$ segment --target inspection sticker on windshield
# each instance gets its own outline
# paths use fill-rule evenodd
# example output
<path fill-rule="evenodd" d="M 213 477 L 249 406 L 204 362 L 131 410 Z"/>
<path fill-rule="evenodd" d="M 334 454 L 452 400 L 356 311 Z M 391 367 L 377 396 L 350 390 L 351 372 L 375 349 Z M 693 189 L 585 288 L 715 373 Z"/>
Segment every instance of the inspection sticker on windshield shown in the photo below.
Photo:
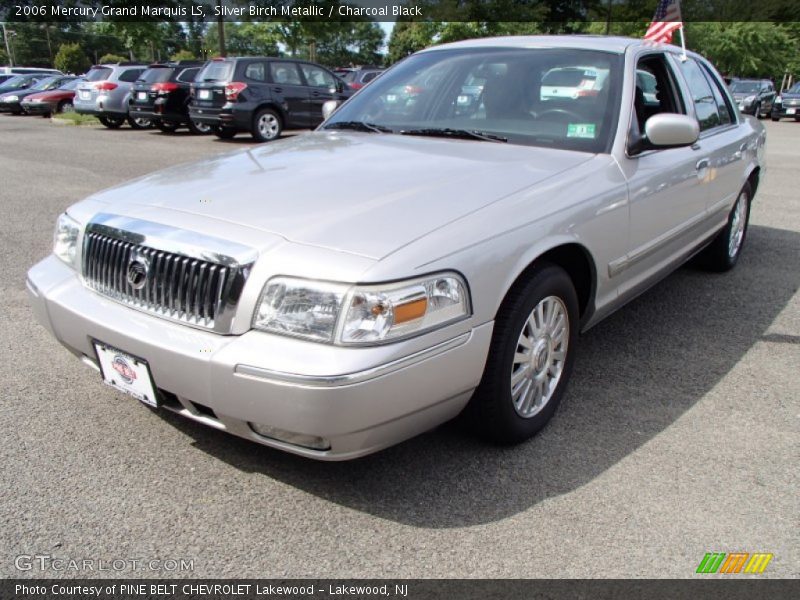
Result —
<path fill-rule="evenodd" d="M 595 139 L 596 125 L 592 123 L 584 124 L 575 124 L 572 123 L 568 124 L 567 137 Z"/>

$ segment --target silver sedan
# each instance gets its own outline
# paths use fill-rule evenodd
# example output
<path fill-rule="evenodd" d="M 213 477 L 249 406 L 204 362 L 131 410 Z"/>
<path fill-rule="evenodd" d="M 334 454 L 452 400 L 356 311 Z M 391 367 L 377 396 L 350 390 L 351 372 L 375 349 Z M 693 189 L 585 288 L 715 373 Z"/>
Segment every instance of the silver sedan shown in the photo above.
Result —
<path fill-rule="evenodd" d="M 58 220 L 53 254 L 29 270 L 27 285 L 34 313 L 57 339 L 110 385 L 148 404 L 266 445 L 314 458 L 340 460 L 364 455 L 418 434 L 461 414 L 477 433 L 502 444 L 526 441 L 549 421 L 567 389 L 580 334 L 691 258 L 716 272 L 733 268 L 743 251 L 751 202 L 764 174 L 764 130 L 756 120 L 740 115 L 718 72 L 702 57 L 668 46 L 627 39 L 570 36 L 481 39 L 434 47 L 403 60 L 338 108 L 316 132 L 159 172 L 92 196 L 70 207 Z"/>

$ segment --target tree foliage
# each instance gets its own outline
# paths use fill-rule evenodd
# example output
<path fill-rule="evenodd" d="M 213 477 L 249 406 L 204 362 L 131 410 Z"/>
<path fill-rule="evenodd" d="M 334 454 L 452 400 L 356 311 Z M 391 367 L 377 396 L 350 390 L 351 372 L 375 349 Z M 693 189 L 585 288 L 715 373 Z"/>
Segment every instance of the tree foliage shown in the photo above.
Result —
<path fill-rule="evenodd" d="M 61 45 L 56 55 L 54 62 L 54 66 L 62 72 L 67 73 L 81 74 L 88 70 L 91 65 L 91 62 L 79 44 L 75 43 L 66 43 Z"/>

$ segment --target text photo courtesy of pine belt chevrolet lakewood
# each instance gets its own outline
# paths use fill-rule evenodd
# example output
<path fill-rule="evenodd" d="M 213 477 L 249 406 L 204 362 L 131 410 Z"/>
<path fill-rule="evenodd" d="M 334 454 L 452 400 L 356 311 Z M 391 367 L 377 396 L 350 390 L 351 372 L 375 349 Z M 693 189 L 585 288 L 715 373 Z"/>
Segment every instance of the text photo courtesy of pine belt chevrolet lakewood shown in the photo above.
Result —
<path fill-rule="evenodd" d="M 754 118 L 741 114 L 718 72 L 702 57 L 673 46 L 624 38 L 542 36 L 481 39 L 442 45 L 416 53 L 385 72 L 341 106 L 314 132 L 160 171 L 94 195 L 69 207 L 57 221 L 53 254 L 29 270 L 27 288 L 37 319 L 65 346 L 110 385 L 148 404 L 268 446 L 318 459 L 341 460 L 365 455 L 424 432 L 461 414 L 477 434 L 504 445 L 529 439 L 551 419 L 569 382 L 580 334 L 693 257 L 711 271 L 733 269 L 745 244 L 751 203 L 764 175 L 765 128 Z M 571 94 L 554 93 L 551 85 L 562 79 L 573 83 Z M 352 175 L 365 185 L 341 186 Z M 459 99 L 473 89 L 469 103 Z"/>

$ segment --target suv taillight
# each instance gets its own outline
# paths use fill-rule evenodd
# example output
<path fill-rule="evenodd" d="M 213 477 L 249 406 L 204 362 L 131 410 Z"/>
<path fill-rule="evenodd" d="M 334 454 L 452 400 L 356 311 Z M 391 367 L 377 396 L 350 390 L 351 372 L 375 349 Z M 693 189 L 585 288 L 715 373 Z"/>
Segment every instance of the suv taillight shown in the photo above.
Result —
<path fill-rule="evenodd" d="M 247 84 L 240 82 L 232 82 L 227 84 L 225 88 L 225 93 L 227 101 L 236 101 L 239 95 L 243 90 L 247 88 Z"/>
<path fill-rule="evenodd" d="M 156 92 L 160 95 L 165 95 L 173 91 L 177 90 L 179 86 L 173 82 L 164 82 L 152 85 L 151 90 Z"/>
<path fill-rule="evenodd" d="M 95 84 L 95 88 L 99 91 L 111 91 L 117 88 L 119 86 L 115 83 L 109 82 L 100 82 Z"/>

